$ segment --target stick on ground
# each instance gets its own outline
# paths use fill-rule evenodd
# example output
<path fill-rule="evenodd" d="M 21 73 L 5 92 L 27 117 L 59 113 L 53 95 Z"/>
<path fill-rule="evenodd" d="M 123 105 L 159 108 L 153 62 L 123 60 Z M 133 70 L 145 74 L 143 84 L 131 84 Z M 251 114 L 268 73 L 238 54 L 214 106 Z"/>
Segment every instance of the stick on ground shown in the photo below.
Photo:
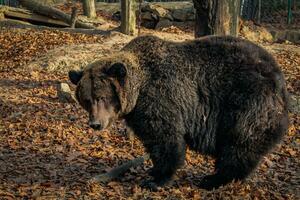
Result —
<path fill-rule="evenodd" d="M 71 28 L 75 28 L 75 26 L 77 18 L 77 7 L 73 6 L 75 7 L 72 7 L 72 12 L 71 16 L 70 25 Z"/>
<path fill-rule="evenodd" d="M 146 161 L 150 159 L 150 158 L 149 154 L 144 154 L 143 156 L 136 158 L 125 163 L 113 169 L 106 173 L 96 176 L 89 180 L 89 182 L 96 182 L 107 183 L 113 179 L 120 177 L 120 175 L 122 175 L 128 170 L 133 167 L 136 167 L 144 163 L 144 161 Z"/>

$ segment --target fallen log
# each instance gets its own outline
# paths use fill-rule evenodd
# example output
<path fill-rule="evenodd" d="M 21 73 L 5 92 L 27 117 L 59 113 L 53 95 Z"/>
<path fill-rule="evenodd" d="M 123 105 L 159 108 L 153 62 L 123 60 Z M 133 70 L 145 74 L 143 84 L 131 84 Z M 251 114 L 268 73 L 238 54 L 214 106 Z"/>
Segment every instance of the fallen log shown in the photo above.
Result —
<path fill-rule="evenodd" d="M 4 19 L 2 20 L 0 20 L 0 29 L 3 28 L 16 28 L 25 29 L 44 30 L 54 30 L 72 33 L 78 33 L 90 35 L 108 35 L 113 31 L 118 31 L 117 27 L 116 29 L 105 31 L 107 30 L 93 29 L 89 29 L 75 28 L 77 29 L 71 28 L 60 28 L 54 27 L 40 26 L 32 25 L 28 23 L 24 23 L 24 22 L 18 20 Z"/>
<path fill-rule="evenodd" d="M 3 27 L 9 27 L 16 26 L 14 27 L 21 26 L 34 26 L 31 23 L 19 20 L 10 19 L 4 18 L 5 19 L 1 19 L 0 22 L 0 28 Z"/>
<path fill-rule="evenodd" d="M 19 3 L 24 7 L 32 11 L 32 12 L 51 17 L 55 19 L 59 19 L 63 21 L 68 24 L 69 24 L 71 20 L 71 16 L 63 12 L 58 9 L 48 6 L 42 4 L 34 0 L 19 0 Z M 75 28 L 95 29 L 95 27 L 77 20 L 75 24 Z"/>
<path fill-rule="evenodd" d="M 136 167 L 142 164 L 146 161 L 150 159 L 150 158 L 149 154 L 144 154 L 143 156 L 136 158 L 125 163 L 115 168 L 114 168 L 108 172 L 94 177 L 89 180 L 90 183 L 94 182 L 107 183 L 112 180 L 121 176 L 122 175 L 131 168 L 134 167 Z"/>
<path fill-rule="evenodd" d="M 41 22 L 45 24 L 49 24 L 56 25 L 62 27 L 67 27 L 70 25 L 60 20 L 54 19 L 41 15 L 33 13 L 27 10 L 14 8 L 6 6 L 0 6 L 0 12 L 3 14 L 4 18 L 13 19 L 19 19 L 24 21 L 37 22 Z"/>

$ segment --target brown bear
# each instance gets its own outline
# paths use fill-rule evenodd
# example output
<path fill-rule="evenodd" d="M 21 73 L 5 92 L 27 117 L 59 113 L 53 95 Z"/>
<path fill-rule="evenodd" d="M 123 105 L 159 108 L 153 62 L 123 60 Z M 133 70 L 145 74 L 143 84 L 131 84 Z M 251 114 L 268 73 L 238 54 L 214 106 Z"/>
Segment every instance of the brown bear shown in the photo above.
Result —
<path fill-rule="evenodd" d="M 213 156 L 216 160 L 214 174 L 206 176 L 197 184 L 201 187 L 208 189 L 216 188 L 234 180 L 243 180 L 254 170 L 262 157 L 279 142 L 288 127 L 287 94 L 283 75 L 273 57 L 262 48 L 248 41 L 232 37 L 211 36 L 181 43 L 166 41 L 153 36 L 136 37 L 120 51 L 95 62 L 82 71 L 70 71 L 69 75 L 71 82 L 77 85 L 76 94 L 78 101 L 85 110 L 89 112 L 89 122 L 91 127 L 95 129 L 104 129 L 117 119 L 125 119 L 128 125 L 142 142 L 149 153 L 153 164 L 150 174 L 154 179 L 145 181 L 143 185 L 154 190 L 168 182 L 180 166 L 184 163 L 187 146 L 194 151 L 207 155 Z"/>

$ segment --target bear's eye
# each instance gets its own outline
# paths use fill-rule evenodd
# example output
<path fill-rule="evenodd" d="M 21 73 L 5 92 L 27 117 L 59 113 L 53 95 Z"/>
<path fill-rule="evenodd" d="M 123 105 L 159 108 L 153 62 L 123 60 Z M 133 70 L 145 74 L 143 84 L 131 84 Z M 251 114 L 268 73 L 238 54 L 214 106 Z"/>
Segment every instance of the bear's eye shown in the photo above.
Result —
<path fill-rule="evenodd" d="M 105 97 L 99 97 L 96 99 L 99 103 L 99 101 L 106 101 L 107 98 Z"/>
<path fill-rule="evenodd" d="M 83 101 L 83 105 L 82 105 L 86 110 L 90 110 L 89 109 L 91 106 L 91 101 L 88 99 L 84 99 Z"/>

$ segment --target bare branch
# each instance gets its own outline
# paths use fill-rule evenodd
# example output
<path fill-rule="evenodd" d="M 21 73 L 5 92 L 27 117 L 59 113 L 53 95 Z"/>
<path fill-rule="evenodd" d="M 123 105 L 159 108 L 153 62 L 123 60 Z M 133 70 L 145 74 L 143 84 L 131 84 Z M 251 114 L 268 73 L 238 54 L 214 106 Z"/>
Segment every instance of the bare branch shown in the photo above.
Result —
<path fill-rule="evenodd" d="M 150 158 L 149 154 L 144 154 L 143 156 L 136 158 L 125 163 L 117 167 L 106 173 L 93 177 L 89 182 L 97 182 L 106 183 L 118 177 L 123 174 L 131 168 L 134 167 L 138 166 L 142 164 L 146 161 L 150 159 Z"/>

